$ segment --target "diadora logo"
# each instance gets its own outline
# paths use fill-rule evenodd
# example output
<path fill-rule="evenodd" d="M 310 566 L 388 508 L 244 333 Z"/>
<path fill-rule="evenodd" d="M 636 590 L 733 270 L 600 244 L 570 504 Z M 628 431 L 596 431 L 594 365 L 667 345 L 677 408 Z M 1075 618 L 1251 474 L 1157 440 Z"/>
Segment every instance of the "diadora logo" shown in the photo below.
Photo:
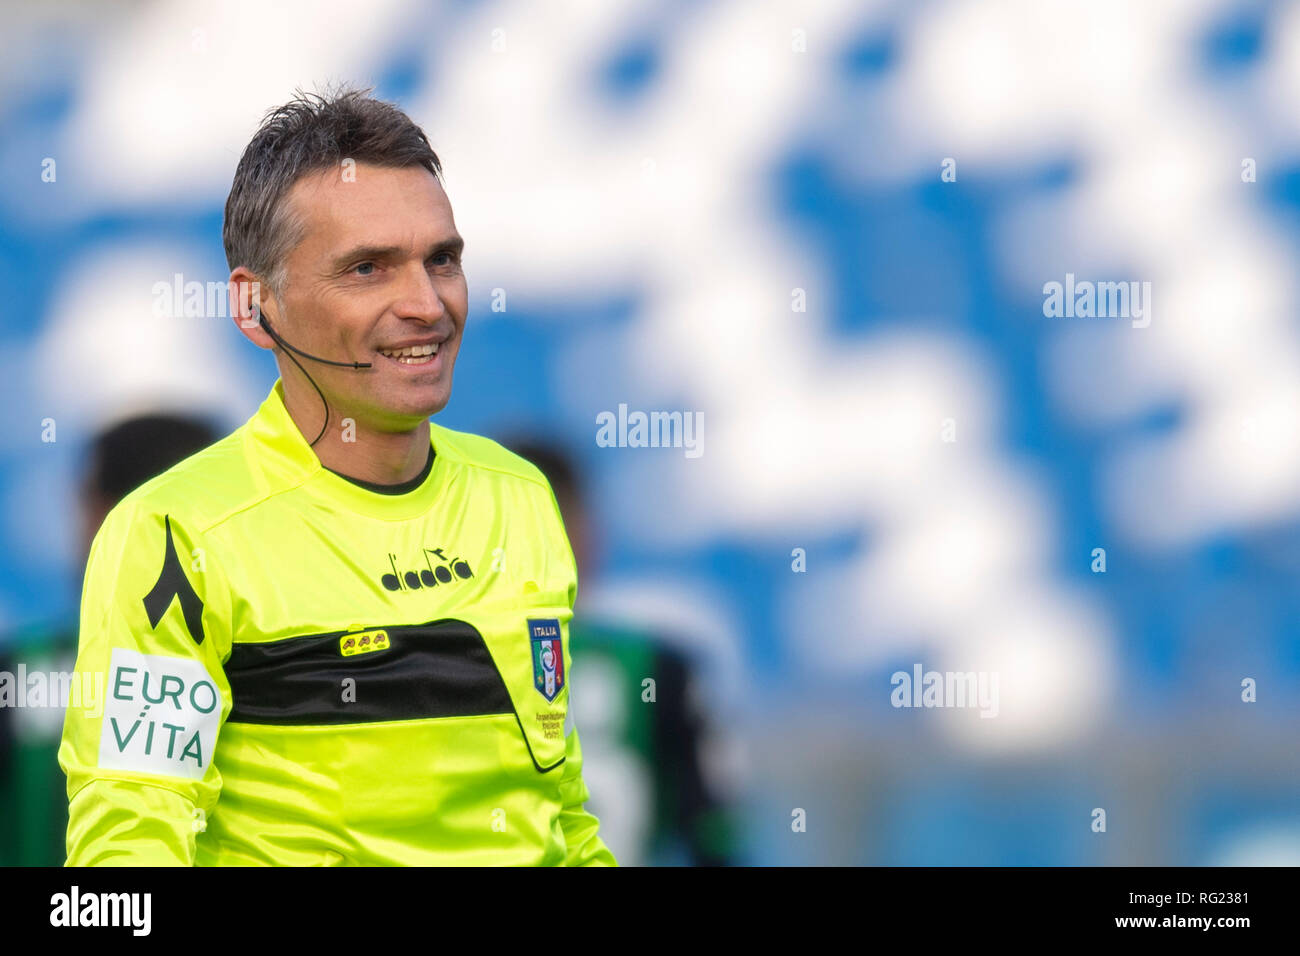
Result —
<path fill-rule="evenodd" d="M 390 591 L 415 590 L 451 583 L 458 579 L 469 579 L 474 575 L 467 562 L 459 557 L 448 557 L 441 548 L 429 549 L 423 547 L 421 556 L 427 567 L 423 569 L 401 571 L 397 565 L 398 556 L 390 552 L 388 555 L 392 571 L 381 576 L 381 584 Z M 431 560 L 431 556 L 437 559 L 437 563 Z"/>

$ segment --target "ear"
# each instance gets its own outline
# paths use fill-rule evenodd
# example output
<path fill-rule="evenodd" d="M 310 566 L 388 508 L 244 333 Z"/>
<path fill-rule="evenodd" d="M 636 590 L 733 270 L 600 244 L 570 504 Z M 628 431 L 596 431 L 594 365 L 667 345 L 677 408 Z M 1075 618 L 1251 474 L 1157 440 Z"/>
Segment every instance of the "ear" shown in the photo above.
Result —
<path fill-rule="evenodd" d="M 270 303 L 273 313 L 278 313 L 278 307 L 268 287 L 246 267 L 241 266 L 233 270 L 228 281 L 228 293 L 232 316 L 241 333 L 260 348 L 271 350 L 276 344 L 260 324 L 260 310 L 264 304 Z"/>

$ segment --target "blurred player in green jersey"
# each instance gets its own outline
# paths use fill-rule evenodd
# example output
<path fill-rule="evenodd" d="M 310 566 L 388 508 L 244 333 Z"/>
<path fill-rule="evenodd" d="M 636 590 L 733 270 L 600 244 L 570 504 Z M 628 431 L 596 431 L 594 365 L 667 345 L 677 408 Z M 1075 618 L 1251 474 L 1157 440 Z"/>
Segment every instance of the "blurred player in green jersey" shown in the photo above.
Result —
<path fill-rule="evenodd" d="M 586 754 L 598 757 L 598 769 L 586 776 L 593 796 L 588 804 L 601 820 L 603 837 L 624 864 L 660 864 L 729 865 L 738 862 L 734 811 L 727 805 L 718 767 L 709 766 L 709 738 L 719 730 L 711 724 L 694 657 L 686 651 L 688 634 L 675 641 L 649 627 L 603 619 L 582 608 L 581 601 L 572 626 L 575 665 L 583 676 L 576 703 Z M 546 475 L 557 497 L 576 556 L 585 593 L 590 593 L 599 551 L 578 473 L 567 453 L 558 446 L 521 437 L 504 439 L 506 446 L 534 464 Z M 655 700 L 647 701 L 645 679 L 654 680 Z"/>
<path fill-rule="evenodd" d="M 66 781 L 57 759 L 64 709 L 48 696 L 42 708 L 0 706 L 0 866 L 61 866 L 66 858 L 67 803 L 64 792 Z M 81 565 L 106 514 L 126 494 L 217 439 L 219 433 L 204 420 L 189 416 L 160 413 L 129 418 L 101 431 L 92 441 L 75 508 L 79 521 Z M 8 636 L 0 647 L 0 673 L 18 675 L 20 664 L 27 674 L 71 673 L 78 645 L 76 620 L 38 626 Z"/>

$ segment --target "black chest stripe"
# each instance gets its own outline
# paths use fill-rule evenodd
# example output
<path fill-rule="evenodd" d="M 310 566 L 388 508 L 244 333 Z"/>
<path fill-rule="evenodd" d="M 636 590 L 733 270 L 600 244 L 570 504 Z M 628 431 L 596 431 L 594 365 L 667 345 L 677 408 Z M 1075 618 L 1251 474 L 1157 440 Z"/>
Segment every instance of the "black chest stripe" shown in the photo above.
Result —
<path fill-rule="evenodd" d="M 423 624 L 368 628 L 365 633 L 387 632 L 387 648 L 344 656 L 340 647 L 344 631 L 292 637 L 268 643 L 236 643 L 224 669 L 232 691 L 231 722 L 279 725 L 331 725 L 414 719 L 515 714 L 509 693 L 480 633 L 468 622 L 444 619 Z"/>

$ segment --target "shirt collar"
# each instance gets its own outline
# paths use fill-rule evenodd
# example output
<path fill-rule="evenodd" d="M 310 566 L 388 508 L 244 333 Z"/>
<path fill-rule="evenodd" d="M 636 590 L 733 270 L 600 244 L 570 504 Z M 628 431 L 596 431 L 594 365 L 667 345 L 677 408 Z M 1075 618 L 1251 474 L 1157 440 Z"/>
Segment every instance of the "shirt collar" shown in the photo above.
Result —
<path fill-rule="evenodd" d="M 416 516 L 429 510 L 439 499 L 438 489 L 450 464 L 437 450 L 433 426 L 430 430 L 434 454 L 433 465 L 425 479 L 417 488 L 403 494 L 389 494 L 370 490 L 341 477 L 323 466 L 285 406 L 282 380 L 277 378 L 268 395 L 248 424 L 247 435 L 251 459 L 259 469 L 271 494 L 301 486 L 314 494 L 329 498 L 337 505 L 379 518 L 402 519 Z"/>
<path fill-rule="evenodd" d="M 282 379 L 277 378 L 269 393 L 249 423 L 248 430 L 249 439 L 255 447 L 254 459 L 270 480 L 281 479 L 287 484 L 298 484 L 322 468 L 321 463 L 288 412 L 284 400 Z"/>

